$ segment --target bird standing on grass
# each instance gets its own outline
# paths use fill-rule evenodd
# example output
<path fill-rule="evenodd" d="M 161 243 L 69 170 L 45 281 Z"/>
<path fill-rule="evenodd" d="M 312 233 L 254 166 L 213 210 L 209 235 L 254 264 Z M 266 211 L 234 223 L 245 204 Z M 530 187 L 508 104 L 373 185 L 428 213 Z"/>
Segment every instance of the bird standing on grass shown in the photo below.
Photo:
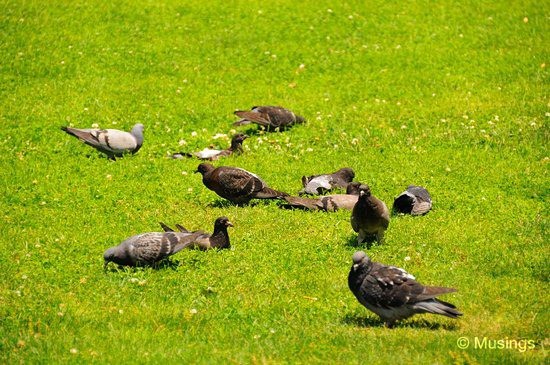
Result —
<path fill-rule="evenodd" d="M 278 199 L 287 196 L 289 194 L 269 188 L 265 182 L 258 176 L 241 168 L 225 166 L 215 167 L 207 162 L 199 164 L 196 172 L 201 173 L 203 184 L 209 189 L 213 191 L 223 198 L 240 205 L 246 204 L 253 199 Z"/>
<path fill-rule="evenodd" d="M 394 267 L 371 261 L 364 251 L 356 251 L 352 257 L 353 263 L 348 276 L 348 286 L 359 302 L 371 311 L 375 313 L 385 322 L 386 326 L 390 328 L 399 320 L 405 319 L 419 313 L 429 313 L 442 315 L 453 318 L 463 315 L 451 304 L 435 298 L 440 295 L 457 291 L 453 288 L 424 286 L 417 282 L 414 277 L 401 268 Z"/>
<path fill-rule="evenodd" d="M 88 145 L 106 154 L 109 158 L 114 160 L 116 157 L 120 157 L 126 153 L 130 153 L 135 154 L 141 147 L 143 143 L 143 133 L 144 125 L 139 123 L 134 126 L 130 132 L 127 132 L 114 129 L 80 129 L 68 127 L 62 127 L 61 129 L 67 133 L 79 139 Z"/>
<path fill-rule="evenodd" d="M 243 118 L 233 124 L 237 126 L 254 123 L 264 127 L 268 130 L 273 130 L 278 128 L 281 130 L 292 126 L 295 124 L 306 122 L 304 118 L 283 107 L 277 106 L 255 106 L 249 111 L 244 111 L 238 110 L 233 113 L 241 118 Z"/>
<path fill-rule="evenodd" d="M 302 184 L 304 188 L 298 194 L 309 194 L 313 195 L 322 194 L 335 188 L 346 188 L 348 184 L 352 181 L 355 176 L 353 169 L 345 167 L 347 168 L 342 168 L 335 172 L 330 174 L 325 174 L 309 176 L 302 176 Z"/>
<path fill-rule="evenodd" d="M 224 150 L 219 150 L 206 148 L 201 151 L 192 153 L 187 153 L 181 152 L 173 154 L 172 158 L 176 159 L 180 159 L 184 157 L 196 157 L 203 160 L 211 160 L 209 161 L 217 160 L 222 157 L 229 156 L 235 153 L 239 153 L 239 154 L 243 152 L 242 144 L 244 140 L 249 137 L 245 134 L 240 133 L 233 135 L 230 147 Z"/>
<path fill-rule="evenodd" d="M 104 268 L 106 268 L 109 262 L 113 262 L 119 265 L 126 266 L 144 266 L 153 265 L 178 252 L 194 242 L 203 232 L 184 233 L 178 232 L 148 232 L 129 237 L 117 246 L 107 249 L 104 254 Z"/>
<path fill-rule="evenodd" d="M 405 191 L 395 198 L 393 205 L 394 212 L 415 215 L 422 215 L 428 213 L 432 206 L 431 196 L 427 190 L 421 186 L 409 185 Z"/>
<path fill-rule="evenodd" d="M 352 211 L 351 220 L 351 224 L 354 231 L 358 233 L 357 241 L 360 244 L 366 240 L 370 236 L 374 235 L 379 243 L 383 243 L 384 235 L 385 230 L 388 228 L 390 220 L 389 211 L 385 203 L 372 195 L 370 189 L 367 185 L 361 185 L 359 188 L 360 191 L 358 200 Z"/>
<path fill-rule="evenodd" d="M 334 212 L 341 209 L 352 210 L 358 200 L 359 194 L 358 188 L 362 184 L 358 182 L 350 182 L 346 189 L 346 194 L 336 194 L 318 197 L 319 198 L 307 198 L 291 196 L 284 197 L 286 203 L 281 205 L 282 208 L 290 209 L 294 208 L 306 210 L 320 210 L 328 212 Z"/>
<path fill-rule="evenodd" d="M 234 227 L 227 217 L 220 217 L 215 220 L 214 226 L 214 230 L 212 234 L 207 233 L 203 231 L 197 231 L 191 232 L 179 224 L 175 226 L 183 233 L 200 233 L 200 235 L 190 244 L 186 247 L 195 248 L 202 250 L 215 249 L 225 249 L 230 248 L 230 241 L 227 229 L 229 227 Z M 173 229 L 161 222 L 159 223 L 165 232 L 173 232 Z"/>

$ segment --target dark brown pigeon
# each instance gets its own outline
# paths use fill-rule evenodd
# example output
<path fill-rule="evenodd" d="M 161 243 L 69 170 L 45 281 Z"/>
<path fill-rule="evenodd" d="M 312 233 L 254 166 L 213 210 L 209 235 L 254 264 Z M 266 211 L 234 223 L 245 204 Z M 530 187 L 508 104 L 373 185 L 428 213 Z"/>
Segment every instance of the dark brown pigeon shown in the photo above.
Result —
<path fill-rule="evenodd" d="M 279 106 L 255 106 L 249 111 L 236 111 L 233 113 L 243 119 L 241 119 L 233 124 L 238 126 L 253 123 L 255 123 L 264 127 L 268 130 L 273 130 L 278 128 L 282 130 L 296 124 L 305 122 L 305 119 L 289 110 Z"/>
<path fill-rule="evenodd" d="M 348 276 L 348 284 L 351 291 L 362 305 L 379 316 L 385 322 L 386 326 L 390 328 L 399 320 L 405 319 L 419 313 L 429 313 L 442 315 L 453 318 L 463 315 L 451 304 L 435 298 L 440 295 L 457 291 L 452 288 L 423 286 L 414 279 L 416 278 L 402 269 L 371 261 L 364 251 L 356 251 L 352 257 L 353 263 Z"/>
<path fill-rule="evenodd" d="M 143 135 L 144 125 L 139 123 L 134 126 L 130 132 L 127 132 L 114 129 L 80 129 L 68 127 L 62 127 L 61 129 L 67 133 L 79 139 L 88 145 L 107 155 L 111 159 L 115 159 L 115 157 L 120 157 L 126 153 L 130 153 L 135 154 L 141 147 L 143 143 Z"/>
<path fill-rule="evenodd" d="M 234 153 L 239 154 L 243 152 L 242 143 L 248 136 L 241 133 L 237 133 L 232 138 L 230 147 L 224 150 L 219 150 L 206 148 L 201 151 L 192 153 L 179 152 L 172 155 L 172 158 L 176 159 L 180 159 L 184 157 L 195 157 L 204 160 L 208 160 L 212 161 L 220 159 L 218 158 L 229 156 Z"/>
<path fill-rule="evenodd" d="M 348 184 L 352 181 L 355 176 L 354 171 L 350 168 L 342 168 L 331 174 L 327 174 L 308 176 L 302 176 L 302 184 L 304 188 L 298 194 L 305 194 L 316 195 L 325 193 L 335 188 L 346 188 Z"/>
<path fill-rule="evenodd" d="M 330 212 L 334 212 L 341 209 L 352 210 L 358 200 L 359 192 L 358 188 L 361 184 L 358 182 L 351 182 L 346 189 L 346 194 L 337 194 L 314 198 L 306 198 L 290 196 L 284 198 L 287 203 L 280 206 L 289 209 L 294 208 L 308 210 L 320 210 Z"/>
<path fill-rule="evenodd" d="M 107 249 L 104 254 L 105 269 L 110 261 L 119 265 L 128 266 L 143 266 L 152 265 L 180 251 L 196 240 L 202 233 L 200 232 L 185 233 L 177 232 L 149 232 L 136 235 L 129 238 L 124 241 L 117 246 Z"/>
<path fill-rule="evenodd" d="M 390 222 L 389 211 L 385 203 L 373 196 L 371 194 L 370 188 L 366 185 L 359 186 L 360 194 L 357 202 L 352 211 L 351 220 L 351 224 L 354 231 L 358 233 L 358 243 L 360 244 L 365 241 L 368 237 L 374 235 L 379 243 L 383 243 L 384 235 L 385 230 L 388 228 Z"/>
<path fill-rule="evenodd" d="M 200 163 L 196 172 L 201 173 L 203 184 L 209 189 L 213 191 L 222 197 L 236 204 L 240 205 L 248 203 L 252 199 L 278 199 L 289 195 L 289 194 L 269 188 L 265 182 L 258 176 L 243 169 L 234 167 L 222 166 L 216 168 L 212 165 L 208 163 Z"/>
<path fill-rule="evenodd" d="M 409 185 L 405 191 L 395 198 L 393 205 L 393 210 L 398 213 L 417 215 L 422 215 L 428 213 L 432 207 L 432 202 L 431 197 L 427 190 L 420 186 Z"/>
<path fill-rule="evenodd" d="M 176 225 L 180 232 L 187 233 L 199 233 L 200 235 L 190 244 L 186 247 L 203 250 L 214 249 L 225 249 L 230 248 L 230 241 L 227 229 L 229 227 L 234 227 L 227 217 L 220 217 L 215 220 L 214 226 L 214 230 L 212 234 L 206 233 L 202 231 L 189 232 L 187 229 L 180 225 Z M 160 222 L 161 227 L 167 232 L 173 232 L 173 230 L 164 223 Z"/>

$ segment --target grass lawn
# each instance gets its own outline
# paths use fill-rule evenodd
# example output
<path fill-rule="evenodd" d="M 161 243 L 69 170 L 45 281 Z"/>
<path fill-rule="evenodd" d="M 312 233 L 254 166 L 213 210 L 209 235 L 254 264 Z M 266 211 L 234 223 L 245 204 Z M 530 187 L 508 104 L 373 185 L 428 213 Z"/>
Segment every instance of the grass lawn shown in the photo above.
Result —
<path fill-rule="evenodd" d="M 413 1 L 409 2 L 247 1 L 42 1 L 0 0 L 0 208 L 0 363 L 391 363 L 548 363 L 549 334 L 548 151 L 549 127 L 550 3 L 537 1 Z M 211 144 L 226 148 L 229 138 L 212 139 L 218 133 L 233 135 L 233 128 L 251 135 L 244 143 L 245 153 L 214 163 L 241 167 L 260 175 L 271 187 L 293 193 L 301 189 L 300 176 L 334 171 L 347 165 L 388 205 L 409 184 L 424 185 L 432 195 L 435 208 L 424 217 L 393 216 L 383 245 L 357 247 L 347 211 L 329 213 L 282 210 L 276 202 L 259 201 L 243 208 L 231 205 L 203 186 L 194 159 L 173 160 L 166 157 L 177 151 L 197 151 Z M 405 268 L 424 284 L 457 287 L 458 293 L 443 296 L 465 314 L 460 320 L 421 314 L 390 329 L 356 301 L 346 284 L 352 255 L 357 249 L 365 249 L 373 260 Z M 173 265 L 160 268 L 103 271 L 103 250 L 136 233 L 159 230 L 158 221 L 211 231 L 216 216 L 230 217 L 231 251 L 183 251 L 172 258 Z M 137 121 L 145 125 L 145 145 L 135 156 L 112 161 L 59 130 L 64 126 L 130 129 Z M 235 109 L 246 109 L 256 105 L 284 105 L 309 121 L 282 133 L 261 133 L 253 126 L 233 127 Z M 456 343 L 464 336 L 470 343 L 465 350 Z"/>

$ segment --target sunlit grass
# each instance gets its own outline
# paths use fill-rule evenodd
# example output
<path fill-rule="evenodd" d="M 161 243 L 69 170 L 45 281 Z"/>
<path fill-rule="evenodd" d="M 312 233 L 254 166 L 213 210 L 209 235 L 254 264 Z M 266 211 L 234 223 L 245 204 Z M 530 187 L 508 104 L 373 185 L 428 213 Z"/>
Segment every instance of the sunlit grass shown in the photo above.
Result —
<path fill-rule="evenodd" d="M 273 363 L 493 363 L 545 362 L 548 343 L 548 207 L 548 4 L 543 2 L 426 2 L 281 2 L 260 4 L 245 2 L 74 2 L 2 1 L 0 44 L 0 174 L 1 194 L 0 357 L 4 363 L 68 362 Z M 234 133 L 233 129 L 249 133 L 242 156 L 232 156 L 216 163 L 242 167 L 261 176 L 273 188 L 297 194 L 301 176 L 334 171 L 347 165 L 388 205 L 410 183 L 426 186 L 434 199 L 434 210 L 422 217 L 392 217 L 385 244 L 369 248 L 372 259 L 405 268 L 425 284 L 457 287 L 458 293 L 444 296 L 465 314 L 457 321 L 435 316 L 417 316 L 390 330 L 355 300 L 346 282 L 355 241 L 347 212 L 325 213 L 282 210 L 275 202 L 258 202 L 242 208 L 228 204 L 203 186 L 196 170 L 198 160 L 169 160 L 171 152 L 199 150 L 210 145 L 226 148 L 229 140 L 213 136 Z M 225 215 L 236 225 L 229 232 L 233 249 L 225 251 L 181 252 L 172 258 L 176 265 L 155 269 L 102 270 L 102 251 L 136 233 L 160 230 L 158 221 L 211 231 L 214 218 Z M 139 121 L 145 125 L 145 145 L 135 156 L 112 162 L 58 129 L 64 125 L 127 129 Z M 254 127 L 233 127 L 233 111 L 261 104 L 284 105 L 309 120 L 283 133 L 263 133 Z M 456 341 L 461 337 L 536 341 L 535 350 L 458 348 Z"/>

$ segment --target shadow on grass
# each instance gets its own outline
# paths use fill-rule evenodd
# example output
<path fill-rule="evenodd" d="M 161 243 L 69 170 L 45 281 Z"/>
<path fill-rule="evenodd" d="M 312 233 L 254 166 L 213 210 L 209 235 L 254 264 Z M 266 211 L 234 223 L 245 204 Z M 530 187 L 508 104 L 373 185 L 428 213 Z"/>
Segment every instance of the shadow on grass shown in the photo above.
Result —
<path fill-rule="evenodd" d="M 365 241 L 360 244 L 357 241 L 357 234 L 353 234 L 349 236 L 349 237 L 346 244 L 351 247 L 354 247 L 358 249 L 370 249 L 376 243 L 376 239 L 375 236 L 369 237 Z"/>
<path fill-rule="evenodd" d="M 255 207 L 259 205 L 264 206 L 271 205 L 270 201 L 273 200 L 277 200 L 275 199 L 255 199 L 245 204 L 240 204 L 234 203 L 228 200 L 223 199 L 219 199 L 215 201 L 207 204 L 208 207 L 218 208 L 241 207 Z"/>
<path fill-rule="evenodd" d="M 179 260 L 172 260 L 166 259 L 152 265 L 132 266 L 126 266 L 118 265 L 111 263 L 103 270 L 107 273 L 111 272 L 110 273 L 114 272 L 118 273 L 123 272 L 129 273 L 130 272 L 134 272 L 146 270 L 150 269 L 155 270 L 160 270 L 171 269 L 175 271 L 182 265 Z"/>
<path fill-rule="evenodd" d="M 256 124 L 252 123 L 244 130 L 241 130 L 241 133 L 243 133 L 249 136 L 249 137 L 258 136 L 264 135 L 268 133 L 282 133 L 288 131 L 294 127 L 292 126 L 286 127 L 281 129 L 268 127 L 269 128 L 262 127 Z"/>
<path fill-rule="evenodd" d="M 453 331 L 457 329 L 457 325 L 453 323 L 446 323 L 432 322 L 425 319 L 411 319 L 413 320 L 398 321 L 392 328 L 409 328 L 420 329 Z M 342 320 L 342 323 L 359 327 L 385 327 L 385 323 L 381 319 L 374 317 L 365 317 L 355 314 L 347 313 Z"/>

